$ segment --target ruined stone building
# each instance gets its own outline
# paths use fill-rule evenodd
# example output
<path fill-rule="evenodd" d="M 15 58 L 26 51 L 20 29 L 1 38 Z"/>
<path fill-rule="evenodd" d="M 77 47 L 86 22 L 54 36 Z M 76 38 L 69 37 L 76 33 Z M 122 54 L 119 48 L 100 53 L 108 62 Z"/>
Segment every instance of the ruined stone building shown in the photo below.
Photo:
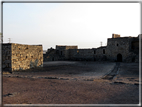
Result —
<path fill-rule="evenodd" d="M 112 37 L 113 38 L 108 38 L 107 42 L 107 46 L 102 46 L 97 48 L 87 49 L 78 49 L 78 46 L 66 46 L 56 45 L 56 49 L 50 48 L 44 55 L 43 52 L 42 45 L 26 45 L 11 43 L 2 44 L 2 69 L 7 71 L 24 70 L 29 69 L 35 67 L 42 67 L 43 65 L 43 60 L 46 61 L 61 61 L 65 60 L 80 61 L 113 61 L 132 62 L 139 62 L 139 45 L 142 47 L 139 43 L 139 38 L 142 39 L 142 35 L 138 35 L 138 37 L 119 37 L 121 36 L 117 34 L 113 34 Z"/>
<path fill-rule="evenodd" d="M 116 61 L 132 62 L 138 62 L 139 46 L 139 38 L 137 37 L 112 37 L 114 38 L 109 38 L 107 44 L 106 51 L 106 55 L 109 60 Z"/>
<path fill-rule="evenodd" d="M 97 48 L 87 49 L 78 49 L 78 46 L 62 46 L 56 45 L 56 49 L 50 48 L 44 55 L 44 61 L 51 61 L 66 60 L 83 61 L 107 61 L 105 60 L 111 61 L 134 62 L 138 62 L 139 60 L 139 38 L 140 34 L 138 37 L 120 37 L 120 35 L 116 34 L 112 34 L 112 38 L 108 38 L 107 42 L 107 46 L 102 46 Z"/>
<path fill-rule="evenodd" d="M 24 70 L 29 69 L 35 67 L 42 67 L 43 65 L 43 52 L 42 45 L 25 45 L 21 44 L 9 43 L 5 43 L 7 44 L 2 44 L 2 69 L 5 71 L 9 71 Z"/>

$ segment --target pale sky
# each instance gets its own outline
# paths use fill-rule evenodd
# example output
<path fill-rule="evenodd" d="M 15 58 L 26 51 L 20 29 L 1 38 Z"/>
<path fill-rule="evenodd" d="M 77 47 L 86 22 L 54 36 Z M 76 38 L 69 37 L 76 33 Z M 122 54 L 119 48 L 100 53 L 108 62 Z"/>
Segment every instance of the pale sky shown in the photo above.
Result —
<path fill-rule="evenodd" d="M 78 45 L 78 48 L 96 48 L 100 46 L 100 42 L 102 42 L 104 47 L 107 42 L 107 38 L 111 38 L 113 33 L 120 34 L 121 37 L 128 36 L 132 36 L 137 37 L 140 32 L 140 3 L 3 3 L 3 37 L 4 43 L 8 43 L 8 38 L 11 38 L 11 43 L 27 44 L 31 45 L 32 44 L 36 45 L 41 44 L 43 45 L 43 50 L 46 50 L 51 47 L 55 48 L 55 45 Z"/>

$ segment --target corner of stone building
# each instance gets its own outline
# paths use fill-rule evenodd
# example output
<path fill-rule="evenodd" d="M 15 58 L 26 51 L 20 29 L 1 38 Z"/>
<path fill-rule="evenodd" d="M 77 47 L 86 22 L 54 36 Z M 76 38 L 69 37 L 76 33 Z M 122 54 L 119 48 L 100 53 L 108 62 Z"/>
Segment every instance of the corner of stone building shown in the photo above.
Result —
<path fill-rule="evenodd" d="M 11 63 L 11 53 L 12 55 L 11 50 L 11 43 L 3 43 L 2 46 L 2 70 L 5 71 L 10 71 L 11 72 L 12 71 L 11 66 L 12 66 Z"/>

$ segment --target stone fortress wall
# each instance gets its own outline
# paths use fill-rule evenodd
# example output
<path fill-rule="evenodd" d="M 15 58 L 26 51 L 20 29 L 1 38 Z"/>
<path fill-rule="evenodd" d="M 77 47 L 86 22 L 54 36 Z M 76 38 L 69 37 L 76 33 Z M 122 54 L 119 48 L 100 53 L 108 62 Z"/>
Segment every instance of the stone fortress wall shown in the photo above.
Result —
<path fill-rule="evenodd" d="M 72 60 L 80 60 L 78 61 L 85 60 L 94 60 L 94 49 L 69 49 L 68 54 L 69 52 L 69 59 Z"/>
<path fill-rule="evenodd" d="M 97 48 L 95 51 L 95 60 L 99 61 L 103 61 L 101 60 L 105 61 L 106 59 L 106 46 L 104 46 Z"/>
<path fill-rule="evenodd" d="M 70 55 L 70 54 L 69 50 L 72 49 L 78 49 L 78 46 L 66 46 L 56 45 L 56 49 L 53 49 L 52 47 L 49 49 L 48 50 L 46 53 L 47 54 L 43 54 L 44 58 L 44 61 L 56 61 L 61 60 L 59 61 L 64 60 L 69 60 L 70 58 L 69 59 Z"/>
<path fill-rule="evenodd" d="M 124 58 L 125 60 L 128 55 L 129 55 L 130 51 L 130 44 L 129 46 L 130 42 L 130 38 L 111 38 L 113 39 L 108 39 L 108 42 L 106 50 L 107 50 L 106 55 L 107 53 L 108 59 L 113 60 L 117 60 L 117 57 L 115 57 L 119 54 L 120 54 L 124 57 L 122 57 L 122 61 L 124 61 Z"/>
<path fill-rule="evenodd" d="M 102 46 L 97 48 L 87 49 L 78 49 L 77 46 L 59 46 L 58 44 L 52 53 L 48 53 L 44 54 L 44 61 L 53 61 L 53 59 L 57 61 L 58 60 L 72 60 L 85 61 L 89 60 L 90 61 L 106 61 L 106 60 L 110 61 L 114 61 L 131 62 L 139 62 L 139 36 L 137 37 L 120 37 L 120 35 L 118 34 L 112 34 L 112 38 L 108 38 L 107 45 L 108 46 Z"/>
<path fill-rule="evenodd" d="M 139 38 L 137 37 L 116 37 L 112 36 L 112 38 L 108 38 L 106 50 L 106 54 L 107 58 L 108 59 L 112 61 L 116 61 L 120 58 L 119 62 L 120 61 L 125 62 L 138 62 L 139 42 Z M 135 44 L 132 43 L 135 41 Z M 135 48 L 132 48 L 133 47 Z M 138 52 L 135 52 L 136 51 Z"/>
<path fill-rule="evenodd" d="M 118 34 L 112 34 L 112 38 L 117 38 L 121 36 Z"/>
<path fill-rule="evenodd" d="M 63 61 L 64 60 L 68 60 L 69 58 L 69 53 L 70 55 L 69 50 L 70 49 L 78 49 L 78 46 L 66 46 L 56 45 L 56 50 L 57 52 L 55 53 L 59 54 Z"/>
<path fill-rule="evenodd" d="M 36 67 L 42 67 L 43 65 L 43 52 L 42 45 L 29 45 L 17 44 L 13 43 L 9 43 L 7 44 L 3 44 L 2 47 L 2 69 L 4 70 L 13 71 L 20 70 L 24 70 Z"/>

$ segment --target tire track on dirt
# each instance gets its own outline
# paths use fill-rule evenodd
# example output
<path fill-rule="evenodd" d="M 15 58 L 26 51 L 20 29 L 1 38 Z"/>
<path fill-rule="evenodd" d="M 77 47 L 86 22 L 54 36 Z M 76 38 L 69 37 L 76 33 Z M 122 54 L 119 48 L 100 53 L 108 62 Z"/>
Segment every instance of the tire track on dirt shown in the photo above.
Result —
<path fill-rule="evenodd" d="M 103 77 L 102 78 L 102 79 L 106 79 L 111 80 L 118 74 L 120 64 L 121 63 L 117 62 L 113 70 L 107 74 Z"/>

